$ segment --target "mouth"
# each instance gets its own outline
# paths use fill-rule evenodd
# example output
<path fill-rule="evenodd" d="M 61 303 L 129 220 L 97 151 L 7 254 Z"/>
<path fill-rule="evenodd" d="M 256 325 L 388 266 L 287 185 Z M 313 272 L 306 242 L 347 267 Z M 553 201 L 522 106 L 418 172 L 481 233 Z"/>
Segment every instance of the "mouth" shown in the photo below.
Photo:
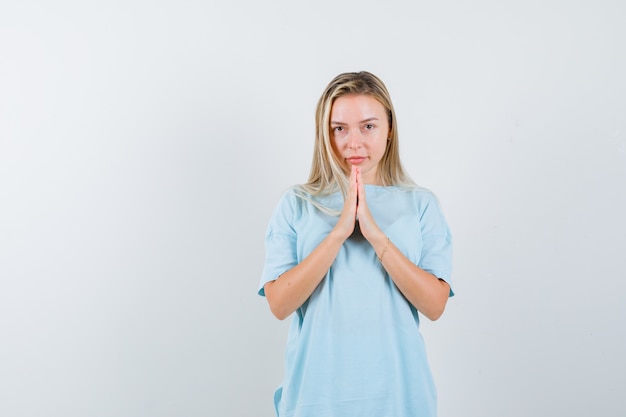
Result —
<path fill-rule="evenodd" d="M 358 165 L 367 160 L 369 158 L 365 157 L 355 157 L 357 156 L 353 157 L 346 158 L 346 160 L 349 164 L 354 165 Z"/>

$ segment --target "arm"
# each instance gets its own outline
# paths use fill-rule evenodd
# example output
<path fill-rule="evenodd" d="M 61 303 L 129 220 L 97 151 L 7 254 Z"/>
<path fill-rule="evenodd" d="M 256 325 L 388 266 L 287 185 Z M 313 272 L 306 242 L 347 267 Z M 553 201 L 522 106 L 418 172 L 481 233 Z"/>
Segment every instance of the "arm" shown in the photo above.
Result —
<path fill-rule="evenodd" d="M 398 288 L 411 304 L 418 310 L 431 320 L 436 320 L 442 315 L 449 297 L 450 287 L 446 282 L 413 264 L 382 232 L 370 241 L 379 257 L 382 253 L 382 264 Z"/>
<path fill-rule="evenodd" d="M 283 320 L 301 306 L 310 296 L 325 276 L 335 259 L 345 240 L 351 235 L 354 230 L 356 219 L 357 193 L 356 174 L 354 168 L 350 177 L 350 188 L 341 214 L 337 223 L 333 229 L 322 241 L 302 262 L 280 275 L 276 280 L 266 283 L 264 287 L 265 295 L 272 312 L 279 320 Z"/>
<path fill-rule="evenodd" d="M 361 228 L 363 235 L 373 247 L 383 266 L 400 291 L 415 308 L 431 320 L 436 320 L 442 315 L 449 297 L 450 289 L 449 284 L 430 273 L 420 268 L 408 259 L 388 238 L 375 222 L 367 205 L 364 187 L 359 174 L 357 178 L 358 184 L 358 205 L 357 210 Z"/>
<path fill-rule="evenodd" d="M 285 319 L 305 302 L 322 280 L 332 264 L 344 241 L 338 234 L 331 232 L 302 262 L 284 273 L 278 279 L 269 282 L 264 286 L 266 298 L 273 314 L 280 320 Z"/>

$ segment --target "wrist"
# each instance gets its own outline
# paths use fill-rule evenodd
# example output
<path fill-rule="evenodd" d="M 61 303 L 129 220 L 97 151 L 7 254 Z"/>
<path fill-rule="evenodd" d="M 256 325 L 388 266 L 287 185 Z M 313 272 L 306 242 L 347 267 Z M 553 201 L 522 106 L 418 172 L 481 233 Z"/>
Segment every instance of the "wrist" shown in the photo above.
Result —
<path fill-rule="evenodd" d="M 351 235 L 347 234 L 343 231 L 336 227 L 331 230 L 327 236 L 327 239 L 331 241 L 340 245 Z"/>
<path fill-rule="evenodd" d="M 375 249 L 378 254 L 382 249 L 388 242 L 389 238 L 388 237 L 382 230 L 378 229 L 376 233 L 372 236 L 369 237 L 368 240 L 373 248 Z"/>
<path fill-rule="evenodd" d="M 384 236 L 385 238 L 383 244 L 378 246 L 380 247 L 378 248 L 382 248 L 377 250 L 375 246 L 375 251 L 377 255 L 379 262 L 382 263 L 383 259 L 391 244 L 390 238 L 386 236 Z"/>

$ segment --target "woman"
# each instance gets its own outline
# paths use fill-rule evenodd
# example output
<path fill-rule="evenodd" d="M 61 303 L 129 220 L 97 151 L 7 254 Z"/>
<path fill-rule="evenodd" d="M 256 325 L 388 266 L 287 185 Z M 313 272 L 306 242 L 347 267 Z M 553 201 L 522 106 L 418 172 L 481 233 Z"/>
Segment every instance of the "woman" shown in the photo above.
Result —
<path fill-rule="evenodd" d="M 316 113 L 316 134 L 313 160 L 308 183 L 290 188 L 282 197 L 270 221 L 266 235 L 266 259 L 258 294 L 265 296 L 274 315 L 281 320 L 295 312 L 288 336 L 284 379 L 274 398 L 277 415 L 281 417 L 374 416 L 411 417 L 436 415 L 436 394 L 419 328 L 419 312 L 433 321 L 441 316 L 452 290 L 449 284 L 451 269 L 451 236 L 435 196 L 430 191 L 415 186 L 403 169 L 399 156 L 397 124 L 389 93 L 380 79 L 367 72 L 341 74 L 331 81 L 318 102 Z"/>

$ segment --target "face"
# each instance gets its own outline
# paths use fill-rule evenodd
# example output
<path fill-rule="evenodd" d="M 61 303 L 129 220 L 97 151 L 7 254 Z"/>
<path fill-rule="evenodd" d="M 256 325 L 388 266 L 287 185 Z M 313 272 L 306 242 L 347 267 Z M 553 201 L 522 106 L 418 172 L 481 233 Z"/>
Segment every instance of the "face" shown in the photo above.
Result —
<path fill-rule="evenodd" d="M 331 140 L 334 152 L 341 161 L 346 172 L 350 172 L 352 166 L 360 167 L 364 184 L 376 184 L 376 175 L 379 163 L 384 156 L 387 146 L 387 139 L 390 134 L 387 113 L 383 105 L 375 98 L 365 95 L 348 95 L 337 98 L 334 102 L 331 110 L 330 125 Z"/>

